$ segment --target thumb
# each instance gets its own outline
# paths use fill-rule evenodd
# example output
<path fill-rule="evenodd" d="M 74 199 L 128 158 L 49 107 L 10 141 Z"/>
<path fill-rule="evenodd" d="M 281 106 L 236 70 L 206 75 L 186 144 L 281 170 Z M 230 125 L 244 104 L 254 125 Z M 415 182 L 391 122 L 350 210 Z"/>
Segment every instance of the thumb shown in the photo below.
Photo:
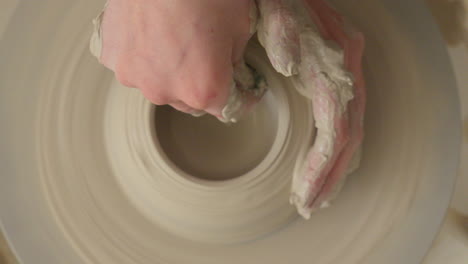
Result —
<path fill-rule="evenodd" d="M 259 0 L 258 5 L 260 16 L 257 28 L 258 32 L 258 39 L 267 52 L 269 59 L 276 71 L 286 76 L 290 76 L 298 73 L 298 66 L 301 60 L 300 41 L 299 36 L 300 24 L 297 18 L 294 14 L 292 3 L 286 0 Z"/>

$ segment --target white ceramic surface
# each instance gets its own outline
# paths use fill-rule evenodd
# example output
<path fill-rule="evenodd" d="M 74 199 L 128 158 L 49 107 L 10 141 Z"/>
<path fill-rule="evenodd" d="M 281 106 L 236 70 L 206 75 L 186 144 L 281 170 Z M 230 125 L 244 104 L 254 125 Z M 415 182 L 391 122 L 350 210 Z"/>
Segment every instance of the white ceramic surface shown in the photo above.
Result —
<path fill-rule="evenodd" d="M 0 168 L 2 177 L 0 188 L 0 217 L 2 226 L 20 260 L 25 263 L 153 263 L 157 262 L 182 263 L 309 263 L 314 259 L 314 263 L 417 263 L 428 249 L 448 206 L 456 173 L 460 142 L 460 120 L 456 84 L 445 47 L 424 6 L 417 2 L 393 1 L 335 1 L 341 10 L 363 30 L 368 40 L 365 62 L 369 101 L 366 123 L 366 138 L 362 168 L 352 175 L 339 199 L 333 207 L 317 214 L 309 221 L 297 220 L 287 225 L 283 223 L 253 241 L 228 245 L 196 242 L 181 238 L 145 212 L 146 208 L 122 180 L 130 176 L 138 184 L 142 173 L 122 174 L 122 170 L 115 170 L 119 155 L 132 155 L 135 162 L 152 164 L 147 155 L 148 145 L 141 145 L 150 133 L 151 108 L 137 92 L 113 85 L 111 74 L 100 67 L 87 52 L 87 41 L 91 28 L 89 22 L 103 3 L 48 0 L 21 2 L 6 25 L 0 40 L 0 121 L 2 127 Z M 108 124 L 119 122 L 140 122 L 129 118 L 141 119 L 139 133 L 125 133 Z M 119 152 L 112 143 L 129 142 L 133 152 Z M 109 110 L 119 105 L 124 109 L 120 121 Z"/>

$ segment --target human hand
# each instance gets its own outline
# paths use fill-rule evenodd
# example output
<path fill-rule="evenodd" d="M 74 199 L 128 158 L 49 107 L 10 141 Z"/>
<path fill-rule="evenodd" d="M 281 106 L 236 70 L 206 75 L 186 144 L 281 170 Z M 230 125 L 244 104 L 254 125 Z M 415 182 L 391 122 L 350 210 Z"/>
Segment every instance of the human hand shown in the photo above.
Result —
<path fill-rule="evenodd" d="M 156 105 L 169 104 L 178 110 L 193 114 L 202 111 L 207 112 L 222 119 L 222 112 L 234 90 L 243 101 L 252 103 L 254 95 L 242 91 L 254 87 L 252 72 L 243 61 L 244 50 L 249 39 L 255 30 L 256 9 L 253 0 L 195 0 L 191 1 L 179 0 L 166 1 L 160 0 L 109 0 L 104 13 L 100 18 L 100 35 L 102 42 L 97 55 L 101 63 L 115 72 L 117 80 L 126 86 L 139 89 L 146 98 Z"/>
<path fill-rule="evenodd" d="M 298 169 L 294 174 L 290 202 L 295 204 L 300 214 L 307 219 L 314 210 L 327 206 L 341 188 L 347 175 L 356 168 L 360 157 L 360 148 L 363 137 L 363 121 L 365 102 L 364 80 L 362 75 L 361 64 L 364 42 L 362 34 L 356 31 L 332 8 L 323 0 L 305 0 L 301 1 L 279 0 L 258 0 L 260 15 L 258 27 L 258 36 L 274 68 L 285 76 L 291 76 L 298 91 L 312 101 L 316 133 L 315 140 L 304 157 L 300 157 Z"/>

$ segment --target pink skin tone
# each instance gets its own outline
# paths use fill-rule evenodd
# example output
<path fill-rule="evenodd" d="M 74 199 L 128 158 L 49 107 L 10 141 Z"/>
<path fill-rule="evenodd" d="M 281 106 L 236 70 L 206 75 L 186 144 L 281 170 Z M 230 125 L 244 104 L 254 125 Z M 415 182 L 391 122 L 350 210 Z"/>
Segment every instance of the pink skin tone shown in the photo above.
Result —
<path fill-rule="evenodd" d="M 179 110 L 190 113 L 201 110 L 219 117 L 229 97 L 233 80 L 233 70 L 236 65 L 243 62 L 243 54 L 247 43 L 251 36 L 249 15 L 253 2 L 249 0 L 171 0 L 109 0 L 102 22 L 103 47 L 100 62 L 115 73 L 116 77 L 123 85 L 139 89 L 148 100 L 157 105 L 169 104 Z"/>
<path fill-rule="evenodd" d="M 364 47 L 364 39 L 362 34 L 352 29 L 347 24 L 345 32 L 345 24 L 342 17 L 322 0 L 303 0 L 307 13 L 315 24 L 322 38 L 336 43 L 344 50 L 344 68 L 353 75 L 353 90 L 354 98 L 347 103 L 345 111 L 341 109 L 340 100 L 343 96 L 338 91 L 326 83 L 323 78 L 318 78 L 317 73 L 326 72 L 326 69 L 321 69 L 320 63 L 310 64 L 299 62 L 306 60 L 299 54 L 314 54 L 313 50 L 307 50 L 307 46 L 301 47 L 300 34 L 301 23 L 307 23 L 295 16 L 291 8 L 291 1 L 285 0 L 259 0 L 259 7 L 262 19 L 259 26 L 259 38 L 266 50 L 270 60 L 277 71 L 287 76 L 298 74 L 298 78 L 301 82 L 306 93 L 312 96 L 314 118 L 317 126 L 316 139 L 307 155 L 305 168 L 296 180 L 298 184 L 293 184 L 292 195 L 294 202 L 303 216 L 308 217 L 310 213 L 319 208 L 323 202 L 331 199 L 347 175 L 347 170 L 354 155 L 361 145 L 363 136 L 363 129 L 362 125 L 365 105 L 365 98 L 364 81 L 361 69 L 361 59 Z M 305 186 L 305 193 L 300 191 Z M 311 58 L 315 63 L 317 58 Z"/>
<path fill-rule="evenodd" d="M 169 104 L 178 110 L 190 113 L 202 110 L 218 117 L 228 100 L 235 70 L 242 69 L 244 49 L 250 37 L 250 13 L 253 0 L 189 0 L 109 0 L 102 23 L 103 49 L 100 62 L 115 72 L 117 79 L 126 86 L 138 88 L 153 104 Z M 362 142 L 363 134 L 362 126 L 365 104 L 364 80 L 361 69 L 361 59 L 364 47 L 363 35 L 344 24 L 343 18 L 322 0 L 303 0 L 304 5 L 322 37 L 338 44 L 344 50 L 344 68 L 353 75 L 353 88 L 354 98 L 348 102 L 344 112 L 340 105 L 342 95 L 324 83 L 324 79 L 316 75 L 324 69 L 301 67 L 301 55 L 308 47 L 301 47 L 300 32 L 300 22 L 292 10 L 288 9 L 289 0 L 258 0 L 261 21 L 258 26 L 259 38 L 276 70 L 286 76 L 296 75 L 312 96 L 314 117 L 317 127 L 316 139 L 307 155 L 306 168 L 299 182 L 299 186 L 307 186 L 307 191 L 302 203 L 296 204 L 303 211 L 311 212 L 319 208 L 322 202 L 329 200 L 346 177 L 349 164 Z M 250 108 L 259 100 L 242 91 L 245 109 Z"/>
<path fill-rule="evenodd" d="M 309 198 L 309 203 L 306 205 L 313 210 L 319 208 L 320 205 L 330 197 L 334 187 L 345 178 L 350 163 L 354 155 L 362 143 L 363 137 L 363 121 L 366 97 L 365 92 L 365 84 L 363 76 L 361 62 L 364 49 L 364 38 L 362 34 L 348 27 L 346 33 L 344 29 L 345 23 L 342 17 L 322 0 L 306 0 L 309 10 L 315 23 L 320 24 L 319 29 L 323 39 L 335 41 L 344 51 L 345 56 L 344 60 L 345 68 L 354 75 L 353 88 L 354 98 L 348 103 L 346 116 L 339 116 L 335 117 L 335 127 L 339 132 L 343 126 L 349 132 L 345 134 L 338 132 L 334 152 L 334 163 L 330 166 L 331 169 L 322 171 L 319 178 L 312 185 L 318 187 L 318 192 L 311 193 L 314 197 Z M 314 145 L 309 156 L 314 156 Z M 310 167 L 314 166 L 313 162 L 309 162 Z"/>

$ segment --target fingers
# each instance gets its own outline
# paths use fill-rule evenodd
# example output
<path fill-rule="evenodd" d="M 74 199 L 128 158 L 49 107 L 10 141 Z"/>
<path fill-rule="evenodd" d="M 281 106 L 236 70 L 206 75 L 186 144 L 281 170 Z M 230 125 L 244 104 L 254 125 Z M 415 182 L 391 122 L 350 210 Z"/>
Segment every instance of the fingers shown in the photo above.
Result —
<path fill-rule="evenodd" d="M 322 189 L 321 193 L 311 205 L 311 209 L 313 210 L 319 207 L 325 202 L 330 201 L 334 197 L 341 187 L 347 175 L 357 168 L 359 162 L 361 146 L 364 135 L 363 122 L 366 99 L 364 79 L 363 79 L 361 63 L 364 46 L 364 39 L 361 33 L 351 29 L 347 47 L 349 47 L 346 63 L 346 68 L 350 70 L 355 78 L 354 85 L 354 98 L 349 104 L 349 142 L 340 154 Z"/>
<path fill-rule="evenodd" d="M 221 116 L 222 109 L 227 103 L 230 92 L 230 79 L 228 74 L 226 77 L 214 76 L 208 73 L 208 74 L 202 76 L 198 79 L 199 83 L 198 86 L 194 81 L 192 86 L 184 87 L 175 94 L 175 98 L 177 98 L 192 109 L 199 111 L 202 110 L 205 112 L 218 117 Z"/>
<path fill-rule="evenodd" d="M 305 3 L 301 8 L 286 0 L 258 0 L 261 18 L 258 25 L 258 34 L 260 42 L 264 47 L 272 64 L 276 70 L 286 76 L 297 75 L 292 77 L 298 91 L 312 101 L 314 118 L 317 130 L 315 140 L 298 171 L 294 174 L 292 188 L 291 203 L 295 204 L 300 214 L 306 218 L 310 216 L 311 212 L 326 204 L 328 200 L 342 184 L 351 160 L 361 143 L 362 139 L 362 125 L 364 88 L 360 83 L 354 83 L 356 96 L 352 103 L 348 103 L 353 99 L 353 82 L 349 69 L 357 82 L 363 74 L 354 70 L 361 65 L 355 65 L 360 59 L 362 52 L 357 43 L 355 51 L 349 48 L 353 45 L 344 29 L 343 19 L 322 0 L 313 0 L 297 1 L 298 4 Z M 324 40 L 332 41 L 339 45 L 331 45 Z M 354 65 L 350 65 L 349 61 L 354 59 Z"/>
<path fill-rule="evenodd" d="M 256 103 L 261 99 L 266 89 L 266 83 L 263 77 L 252 68 L 247 65 L 244 61 L 242 61 L 234 66 L 233 82 L 230 91 L 230 95 L 227 102 L 222 111 L 221 116 L 217 117 L 224 122 L 237 122 L 240 117 L 251 110 Z"/>
<path fill-rule="evenodd" d="M 95 36 L 93 36 L 92 41 L 94 41 L 93 45 L 92 52 L 98 59 L 101 64 L 114 71 L 118 60 L 118 55 L 122 41 L 115 36 L 122 36 L 122 32 L 120 31 L 121 25 L 115 24 L 115 20 L 121 22 L 118 18 L 122 13 L 120 9 L 114 5 L 106 3 L 104 9 L 101 13 L 93 22 L 95 25 L 95 30 L 99 30 L 97 40 Z"/>
<path fill-rule="evenodd" d="M 177 110 L 182 112 L 189 113 L 194 112 L 195 110 L 184 103 L 180 101 L 178 101 L 170 104 L 171 106 Z"/>
<path fill-rule="evenodd" d="M 190 107 L 184 103 L 180 101 L 178 101 L 170 104 L 173 108 L 177 110 L 185 113 L 190 114 L 197 117 L 200 116 L 204 115 L 206 113 L 202 110 L 197 110 Z"/>
<path fill-rule="evenodd" d="M 94 18 L 92 22 L 94 27 L 92 35 L 90 39 L 89 46 L 90 51 L 92 55 L 96 57 L 99 61 L 102 53 L 102 29 L 101 27 L 105 9 L 106 9 L 107 5 L 108 4 L 106 4 L 101 12 Z"/>
<path fill-rule="evenodd" d="M 251 109 L 261 98 L 266 88 L 266 85 L 262 85 L 261 89 L 259 89 L 260 78 L 254 74 L 254 70 L 246 65 L 244 58 L 244 51 L 249 39 L 256 32 L 259 19 L 259 12 L 256 1 L 248 0 L 249 16 L 249 25 L 250 25 L 248 34 L 241 34 L 234 43 L 233 48 L 232 57 L 233 69 L 232 80 L 229 86 L 229 95 L 224 103 L 220 113 L 215 115 L 223 122 L 235 122 L 243 115 Z"/>
<path fill-rule="evenodd" d="M 309 218 L 312 211 L 312 206 L 315 202 L 329 176 L 330 171 L 333 169 L 340 153 L 349 141 L 349 128 L 348 113 L 340 110 L 338 95 L 335 91 L 341 88 L 324 79 L 318 77 L 315 82 L 310 85 L 314 95 L 312 101 L 313 109 L 313 113 L 317 129 L 315 140 L 305 160 L 301 170 L 294 176 L 291 197 L 291 202 L 296 205 L 299 213 L 305 218 Z"/>
<path fill-rule="evenodd" d="M 237 6 L 236 10 L 232 19 L 236 20 L 236 28 L 235 35 L 231 37 L 233 41 L 231 57 L 232 64 L 236 64 L 243 60 L 246 46 L 250 38 L 254 35 L 257 30 L 257 26 L 259 17 L 259 14 L 257 6 L 254 0 L 237 0 L 232 2 Z M 231 20 L 229 23 L 233 24 Z"/>
<path fill-rule="evenodd" d="M 259 0 L 258 3 L 260 18 L 258 24 L 258 37 L 260 42 L 265 49 L 270 60 L 275 70 L 286 76 L 290 76 L 297 73 L 297 68 L 301 60 L 301 53 L 299 40 L 300 28 L 300 23 L 297 15 L 293 8 L 291 1 L 285 0 Z"/>
<path fill-rule="evenodd" d="M 233 72 L 234 70 L 233 77 L 234 81 L 238 89 L 246 90 L 250 90 L 255 89 L 255 78 L 253 69 L 248 66 L 247 65 L 244 61 L 240 61 L 242 62 L 236 64 L 234 67 Z"/>
<path fill-rule="evenodd" d="M 182 1 L 177 2 L 180 6 L 160 3 L 148 6 L 142 11 L 132 2 L 110 2 L 105 11 L 95 21 L 96 31 L 93 37 L 93 51 L 103 65 L 115 72 L 116 79 L 125 86 L 138 88 L 149 101 L 157 105 L 169 104 L 182 112 L 197 113 L 202 110 L 221 118 L 230 96 L 246 98 L 251 97 L 247 92 L 237 93 L 232 92 L 233 83 L 240 87 L 252 86 L 240 77 L 233 77 L 233 64 L 241 64 L 245 48 L 249 39 L 256 30 L 258 11 L 253 0 L 225 2 L 206 1 L 207 8 L 198 8 L 196 4 L 187 14 Z M 174 14 L 185 13 L 186 19 L 172 21 Z M 248 82 L 253 83 L 252 73 L 244 69 Z M 163 12 L 159 5 L 167 8 L 171 13 Z M 137 14 L 139 19 L 131 19 L 131 14 Z M 96 44 L 100 41 L 100 49 L 95 49 Z M 184 25 L 173 29 L 179 22 Z M 207 12 L 215 9 L 219 12 Z M 255 100 L 246 99 L 249 103 Z M 147 25 L 152 25 L 149 31 Z"/>
<path fill-rule="evenodd" d="M 301 36 L 302 52 L 304 56 L 299 72 L 299 80 L 302 86 L 302 94 L 306 93 L 313 103 L 313 113 L 317 129 L 316 138 L 300 170 L 294 175 L 292 189 L 291 202 L 296 205 L 299 213 L 306 218 L 316 209 L 326 206 L 342 185 L 351 162 L 359 149 L 363 136 L 363 131 L 362 127 L 365 103 L 365 92 L 361 69 L 361 60 L 364 42 L 361 34 L 350 31 L 348 26 L 346 31 L 343 19 L 322 0 L 310 0 L 306 1 L 311 16 L 321 37 L 338 44 L 330 47 L 325 41 L 314 40 L 314 35 L 318 32 L 306 31 Z"/>
<path fill-rule="evenodd" d="M 190 109 L 203 109 L 203 111 L 215 116 L 223 122 L 236 122 L 239 118 L 250 110 L 262 97 L 266 89 L 266 84 L 264 78 L 257 73 L 254 69 L 250 67 L 242 60 L 241 62 L 236 64 L 231 71 L 232 75 L 226 75 L 227 77 L 232 76 L 232 79 L 228 83 L 219 81 L 219 77 L 215 77 L 212 81 L 205 86 L 203 92 L 196 97 L 191 93 L 180 94 L 180 97 L 186 106 L 190 107 L 189 110 L 181 111 L 192 113 Z M 175 106 L 184 109 L 178 105 Z"/>

